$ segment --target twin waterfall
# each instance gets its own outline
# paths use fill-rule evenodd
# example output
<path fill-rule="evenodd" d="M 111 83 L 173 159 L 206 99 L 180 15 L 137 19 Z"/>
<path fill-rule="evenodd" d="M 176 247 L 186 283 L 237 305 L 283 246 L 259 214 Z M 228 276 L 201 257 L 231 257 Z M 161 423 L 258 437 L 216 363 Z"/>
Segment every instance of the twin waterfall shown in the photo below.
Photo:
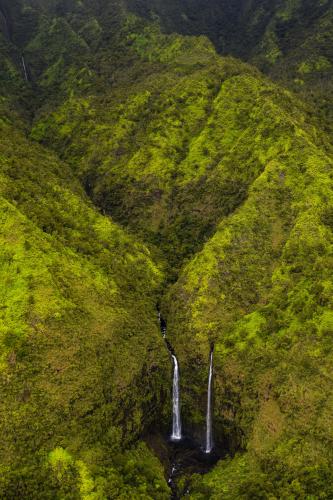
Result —
<path fill-rule="evenodd" d="M 182 439 L 181 424 L 180 405 L 179 382 L 179 369 L 178 362 L 176 356 L 172 353 L 172 358 L 174 367 L 173 380 L 173 406 L 172 404 L 173 412 L 173 416 L 172 429 L 171 440 L 175 441 L 179 441 Z"/>
<path fill-rule="evenodd" d="M 183 439 L 182 432 L 181 414 L 180 395 L 179 382 L 180 378 L 178 361 L 171 345 L 166 338 L 166 324 L 159 312 L 158 315 L 162 334 L 172 358 L 173 364 L 173 380 L 172 403 L 172 432 L 170 438 L 173 441 L 178 442 Z M 206 437 L 204 450 L 205 454 L 210 454 L 213 449 L 213 437 L 212 414 L 212 399 L 213 377 L 213 347 L 210 353 L 210 360 L 208 382 L 207 402 L 206 421 Z"/>

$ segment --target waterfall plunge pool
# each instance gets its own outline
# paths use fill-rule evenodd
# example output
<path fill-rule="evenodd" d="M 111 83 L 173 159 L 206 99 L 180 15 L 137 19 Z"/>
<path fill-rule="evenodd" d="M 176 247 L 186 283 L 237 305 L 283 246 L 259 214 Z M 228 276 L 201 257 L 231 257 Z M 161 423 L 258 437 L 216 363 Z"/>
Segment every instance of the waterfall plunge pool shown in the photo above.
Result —
<path fill-rule="evenodd" d="M 191 477 L 192 475 L 197 473 L 202 474 L 207 473 L 217 462 L 221 457 L 213 451 L 208 453 L 193 440 L 185 437 L 181 442 L 177 443 L 170 442 L 168 446 L 170 464 L 168 472 L 168 483 L 171 490 L 173 499 L 179 499 L 188 493 Z"/>
<path fill-rule="evenodd" d="M 171 499 L 178 500 L 186 496 L 189 491 L 192 474 L 204 474 L 210 471 L 219 460 L 224 458 L 227 455 L 222 450 L 214 448 L 212 452 L 207 454 L 204 446 L 184 433 L 181 441 L 173 441 L 168 434 L 157 433 L 145 437 L 145 441 L 164 466 L 166 478 L 171 491 Z"/>

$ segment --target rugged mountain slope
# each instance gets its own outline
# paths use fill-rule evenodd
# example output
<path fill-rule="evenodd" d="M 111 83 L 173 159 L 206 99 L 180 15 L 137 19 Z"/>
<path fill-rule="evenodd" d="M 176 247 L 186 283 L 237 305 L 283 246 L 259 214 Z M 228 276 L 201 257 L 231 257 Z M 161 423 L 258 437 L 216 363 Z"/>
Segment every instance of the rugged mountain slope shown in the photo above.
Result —
<path fill-rule="evenodd" d="M 90 492 L 110 488 L 113 480 L 121 492 L 121 483 L 112 479 L 113 468 L 120 465 L 109 456 L 135 440 L 154 421 L 157 408 L 159 420 L 168 388 L 163 382 L 169 372 L 169 364 L 157 326 L 154 294 L 159 286 L 161 276 L 144 246 L 136 243 L 110 220 L 98 214 L 89 204 L 67 166 L 8 127 L 2 125 L 1 164 L 1 391 L 1 496 L 8 498 L 54 498 L 56 493 L 61 499 L 80 484 Z M 73 454 L 54 458 L 52 449 L 61 446 Z M 64 471 L 51 476 L 47 456 L 50 451 L 51 465 Z M 103 469 L 104 484 L 94 483 L 94 476 L 99 476 Z M 80 497 L 79 492 L 70 498 Z"/>
<path fill-rule="evenodd" d="M 266 94 L 261 103 L 267 119 L 279 120 L 279 126 L 270 137 L 276 147 L 271 157 L 261 130 L 256 127 L 256 118 L 253 109 L 249 110 L 245 126 L 254 130 L 253 141 L 261 148 L 261 155 L 267 154 L 263 171 L 252 184 L 244 204 L 220 224 L 217 231 L 201 252 L 187 265 L 169 297 L 169 331 L 183 367 L 183 383 L 184 405 L 188 422 L 203 429 L 206 389 L 202 382 L 205 376 L 211 342 L 215 344 L 215 440 L 223 439 L 233 452 L 237 446 L 247 451 L 243 457 L 230 464 L 231 478 L 229 468 L 221 467 L 222 472 L 203 480 L 205 488 L 197 490 L 219 499 L 227 491 L 232 499 L 248 495 L 275 495 L 278 499 L 295 495 L 322 495 L 327 499 L 332 494 L 328 487 L 332 466 L 331 444 L 332 434 L 328 422 L 332 419 L 331 388 L 332 345 L 330 340 L 333 327 L 332 304 L 332 160 L 316 147 L 310 134 L 302 132 L 302 116 L 281 115 L 262 85 L 259 93 Z M 238 78 L 232 82 L 233 90 L 250 96 L 256 88 L 251 81 Z M 237 146 L 240 150 L 246 145 L 240 132 Z M 198 397 L 202 402 L 198 412 Z"/>
<path fill-rule="evenodd" d="M 167 488 L 160 466 L 144 446 L 122 456 L 123 450 L 133 444 L 156 420 L 163 421 L 163 406 L 168 397 L 169 361 L 157 325 L 156 301 L 162 277 L 147 248 L 136 241 L 107 217 L 103 217 L 92 205 L 68 166 L 52 153 L 27 138 L 28 124 L 15 110 L 19 109 L 17 94 L 25 86 L 9 49 L 1 59 L 6 64 L 8 80 L 13 79 L 15 86 L 9 85 L 2 99 L 0 157 L 1 250 L 0 255 L 1 297 L 0 322 L 1 354 L 0 497 L 8 498 L 86 498 L 90 495 L 105 497 L 107 491 L 114 491 L 116 496 L 165 498 Z"/>
<path fill-rule="evenodd" d="M 221 156 L 227 155 L 234 131 L 218 121 L 220 101 L 219 94 L 222 81 L 227 80 L 240 72 L 253 73 L 251 69 L 231 60 L 220 61 L 205 40 L 189 41 L 176 37 L 168 40 L 149 28 L 142 37 L 134 33 L 132 37 L 136 59 L 131 70 L 119 71 L 115 76 L 116 82 L 109 92 L 99 96 L 89 91 L 77 96 L 72 96 L 52 113 L 41 113 L 32 130 L 32 137 L 56 147 L 81 178 L 94 202 L 120 222 L 160 249 L 167 258 L 171 273 L 175 275 L 173 267 L 177 270 L 183 258 L 192 254 L 213 231 L 217 221 L 241 202 L 252 179 L 261 165 L 255 165 L 246 172 L 225 170 L 217 169 Z M 149 52 L 153 43 L 157 51 Z M 228 117 L 233 118 L 233 109 Z M 128 80 L 124 88 L 124 78 Z"/>
<path fill-rule="evenodd" d="M 252 69 L 232 60 L 219 60 L 204 42 L 187 42 L 176 36 L 167 39 L 150 27 L 138 35 L 132 25 L 131 48 L 141 56 L 144 70 L 132 66 L 135 82 L 126 69 L 127 88 L 123 89 L 124 72 L 117 72 L 110 100 L 103 98 L 104 112 L 98 98 L 66 100 L 53 114 L 41 115 L 33 130 L 34 136 L 47 142 L 55 138 L 57 146 L 85 181 L 94 200 L 123 223 L 177 258 L 175 264 L 195 251 L 210 234 L 217 231 L 198 256 L 185 268 L 178 283 L 165 302 L 165 310 L 169 308 L 169 331 L 183 368 L 184 413 L 189 427 L 204 428 L 204 417 L 206 368 L 210 342 L 216 342 L 216 439 L 235 449 L 248 447 L 254 468 L 260 468 L 270 453 L 275 461 L 260 477 L 258 488 L 294 492 L 270 477 L 283 465 L 287 471 L 283 481 L 290 482 L 303 477 L 305 467 L 312 467 L 307 451 L 296 467 L 286 465 L 282 454 L 293 455 L 289 439 L 303 433 L 305 427 L 300 379 L 312 378 L 308 395 L 322 400 L 321 412 L 330 411 L 330 403 L 324 404 L 328 387 L 323 386 L 322 375 L 313 375 L 323 354 L 320 350 L 313 355 L 313 340 L 330 329 L 328 277 L 331 271 L 331 228 L 330 224 L 332 160 L 322 152 L 325 136 L 307 124 L 307 109 L 290 94 L 269 83 Z M 315 444 L 325 459 L 314 458 L 313 465 L 324 493 L 327 470 L 331 467 L 326 435 Z M 299 359 L 294 368 L 283 358 L 286 348 L 292 360 L 296 349 Z M 251 469 L 243 481 L 255 491 Z M 316 419 L 316 407 L 308 409 L 308 420 Z M 311 493 L 311 486 L 302 478 L 300 488 Z M 257 372 L 252 369 L 257 355 L 262 358 Z M 218 476 L 216 496 L 225 486 Z M 317 252 L 322 274 L 313 262 Z M 312 369 L 302 368 L 311 358 Z M 293 407 L 287 402 L 292 396 L 296 400 Z M 285 393 L 290 382 L 293 394 Z M 197 399 L 201 393 L 202 404 L 198 406 Z M 309 450 L 313 439 L 308 436 Z"/>
<path fill-rule="evenodd" d="M 265 110 L 260 111 L 261 102 L 255 100 L 256 94 L 247 98 L 240 95 L 229 106 L 228 83 L 239 75 L 251 75 L 259 90 L 265 79 L 254 69 L 235 60 L 218 58 L 208 40 L 161 35 L 157 25 L 144 25 L 140 20 L 129 18 L 122 30 L 120 41 L 115 41 L 114 47 L 131 66 L 120 66 L 114 63 L 111 84 L 109 80 L 109 69 L 105 69 L 105 54 L 93 67 L 87 58 L 87 67 L 79 69 L 80 82 L 73 93 L 72 79 L 66 82 L 72 90 L 51 113 L 49 104 L 37 114 L 31 136 L 56 149 L 73 167 L 96 204 L 145 239 L 161 249 L 167 258 L 170 273 L 175 277 L 183 259 L 192 255 L 213 232 L 221 217 L 228 215 L 245 199 L 248 187 L 264 167 L 264 160 L 252 151 L 253 131 L 249 126 L 246 130 L 247 147 L 244 151 L 234 146 L 239 134 L 243 100 L 246 108 L 253 108 L 253 114 L 258 113 L 257 123 L 261 125 L 265 118 Z M 274 99 L 286 113 L 304 106 L 276 89 Z M 274 141 L 275 120 L 264 123 L 267 145 Z M 54 46 L 52 32 L 41 45 Z M 304 109 L 304 119 L 310 120 L 312 108 Z M 323 134 L 317 134 L 319 143 L 328 142 Z M 277 153 L 272 143 L 271 156 Z M 96 92 L 96 88 L 103 88 L 103 92 Z M 244 111 L 244 122 L 249 111 Z M 40 78 L 44 82 L 44 73 Z"/>
<path fill-rule="evenodd" d="M 333 6 L 331 0 L 276 0 L 272 1 L 262 0 L 210 0 L 209 2 L 201 0 L 172 0 L 168 2 L 157 0 L 128 0 L 129 7 L 135 12 L 150 18 L 158 15 L 166 32 L 177 32 L 196 35 L 203 34 L 209 37 L 222 54 L 231 54 L 251 62 L 275 79 L 299 93 L 314 104 L 316 116 L 320 118 L 321 125 L 332 131 L 333 88 L 332 84 L 333 66 Z"/>
<path fill-rule="evenodd" d="M 170 495 L 159 462 L 139 440 L 145 432 L 168 428 L 170 361 L 158 329 L 156 307 L 159 302 L 168 321 L 168 333 L 180 360 L 185 429 L 200 440 L 204 426 L 208 353 L 214 343 L 215 377 L 214 427 L 216 444 L 231 455 L 206 476 L 193 478 L 189 494 L 194 498 L 299 498 L 332 496 L 331 418 L 332 296 L 332 154 L 327 132 L 328 115 L 323 119 L 310 105 L 262 75 L 258 69 L 230 57 L 220 58 L 207 38 L 162 34 L 158 21 L 148 22 L 129 13 L 122 2 L 28 1 L 11 3 L 1 0 L 1 132 L 0 153 L 2 318 L 1 345 L 1 465 L 0 496 L 7 498 L 166 498 Z M 272 72 L 288 64 L 289 51 L 271 61 L 263 41 L 279 28 L 278 19 L 287 23 L 290 41 L 306 30 L 291 22 L 298 15 L 309 18 L 303 4 L 249 4 L 229 3 L 223 15 L 230 23 L 228 36 L 239 52 Z M 154 3 L 166 26 L 184 29 L 173 18 L 183 2 Z M 330 17 L 330 4 L 322 2 L 306 28 L 319 37 L 318 23 Z M 302 59 L 305 85 L 316 88 L 320 71 L 307 71 L 308 59 Z M 250 50 L 245 55 L 232 26 L 241 27 Z M 217 23 L 223 3 L 209 3 Z M 303 58 L 303 40 L 293 47 Z M 162 286 L 175 282 L 162 297 Z M 291 78 L 284 70 L 283 79 L 290 85 Z M 140 4 L 129 6 L 142 14 Z M 147 14 L 151 4 L 143 3 Z"/>

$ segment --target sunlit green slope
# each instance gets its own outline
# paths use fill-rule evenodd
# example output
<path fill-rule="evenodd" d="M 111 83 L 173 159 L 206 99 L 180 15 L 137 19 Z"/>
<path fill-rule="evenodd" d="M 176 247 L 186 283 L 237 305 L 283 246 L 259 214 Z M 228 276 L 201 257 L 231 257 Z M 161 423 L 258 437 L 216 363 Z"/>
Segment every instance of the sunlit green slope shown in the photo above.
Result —
<path fill-rule="evenodd" d="M 155 303 L 162 276 L 144 245 L 136 242 L 109 219 L 94 209 L 66 164 L 60 161 L 54 154 L 27 140 L 17 120 L 15 129 L 6 118 L 1 124 L 0 165 L 0 248 L 0 339 L 1 351 L 0 371 L 1 399 L 0 450 L 1 464 L 0 497 L 6 498 L 81 498 L 98 493 L 100 498 L 112 489 L 125 497 L 146 492 L 143 498 L 165 498 L 166 485 L 159 465 L 144 447 L 128 456 L 120 454 L 157 419 L 163 420 L 163 403 L 168 391 L 169 362 L 158 330 Z M 126 474 L 120 472 L 124 466 Z"/>

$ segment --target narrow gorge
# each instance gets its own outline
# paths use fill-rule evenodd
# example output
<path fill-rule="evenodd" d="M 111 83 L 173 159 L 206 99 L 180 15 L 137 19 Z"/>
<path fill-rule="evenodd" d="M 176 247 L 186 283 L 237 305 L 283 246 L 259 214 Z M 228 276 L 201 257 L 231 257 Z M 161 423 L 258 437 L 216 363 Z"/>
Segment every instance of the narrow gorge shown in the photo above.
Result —
<path fill-rule="evenodd" d="M 180 370 L 178 361 L 174 351 L 170 343 L 167 338 L 167 324 L 158 311 L 158 318 L 160 325 L 161 333 L 164 340 L 172 361 L 172 400 L 170 416 L 171 426 L 171 432 L 162 436 L 168 451 L 168 460 L 166 463 L 166 473 L 168 477 L 168 484 L 172 491 L 172 496 L 175 500 L 180 498 L 189 491 L 188 487 L 190 483 L 189 479 L 193 474 L 198 473 L 203 474 L 208 472 L 216 463 L 221 456 L 213 451 L 213 348 L 212 346 L 209 361 L 207 389 L 206 420 L 206 425 L 204 434 L 205 438 L 202 443 L 192 434 L 190 429 L 183 429 L 181 414 L 182 408 L 181 404 L 180 385 Z M 163 463 L 163 454 L 161 458 Z"/>

